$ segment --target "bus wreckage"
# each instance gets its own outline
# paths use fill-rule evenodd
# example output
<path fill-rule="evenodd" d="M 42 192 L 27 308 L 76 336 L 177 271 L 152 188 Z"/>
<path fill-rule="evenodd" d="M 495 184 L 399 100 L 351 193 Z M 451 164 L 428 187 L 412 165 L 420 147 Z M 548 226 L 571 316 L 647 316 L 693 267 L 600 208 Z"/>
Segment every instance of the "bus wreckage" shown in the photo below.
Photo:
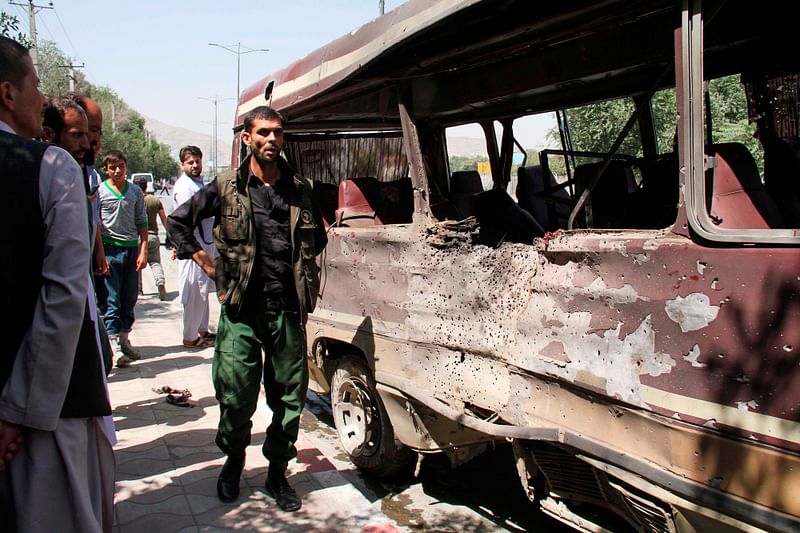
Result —
<path fill-rule="evenodd" d="M 406 468 L 420 453 L 445 452 L 454 464 L 466 461 L 497 439 L 511 440 L 524 491 L 547 513 L 581 530 L 606 528 L 589 509 L 602 506 L 637 531 L 800 530 L 800 222 L 800 54 L 795 53 L 796 15 L 790 1 L 634 1 L 412 0 L 256 83 L 241 94 L 236 119 L 233 166 L 245 156 L 238 138 L 246 112 L 269 103 L 287 117 L 285 156 L 298 172 L 313 179 L 330 240 L 322 259 L 323 291 L 307 326 L 312 387 L 331 394 L 335 423 L 343 446 L 357 466 L 379 476 Z M 484 134 L 488 172 L 455 167 L 447 146 L 451 129 L 471 125 Z M 551 117 L 558 146 L 523 151 L 516 134 L 530 117 Z M 578 121 L 590 111 L 617 104 L 626 112 L 617 126 L 605 119 Z M 618 128 L 604 145 L 591 134 Z"/>

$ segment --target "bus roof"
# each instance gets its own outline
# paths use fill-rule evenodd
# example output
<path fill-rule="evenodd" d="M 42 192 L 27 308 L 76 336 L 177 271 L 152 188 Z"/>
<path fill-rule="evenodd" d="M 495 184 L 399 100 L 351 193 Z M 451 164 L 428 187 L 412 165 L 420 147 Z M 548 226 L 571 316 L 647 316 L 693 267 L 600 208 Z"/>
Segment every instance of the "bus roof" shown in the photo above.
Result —
<path fill-rule="evenodd" d="M 344 81 L 354 76 L 362 69 L 405 41 L 419 35 L 425 28 L 430 28 L 455 13 L 487 0 L 442 0 L 435 2 L 428 0 L 409 0 L 408 2 L 312 52 L 282 69 L 268 75 L 243 91 L 237 111 L 236 124 L 241 125 L 244 114 L 260 105 L 270 105 L 288 116 L 292 114 L 292 109 L 304 101 L 330 91 Z"/>
<path fill-rule="evenodd" d="M 558 108 L 559 102 L 580 100 L 582 94 L 596 98 L 599 90 L 586 91 L 585 85 L 599 81 L 607 85 L 608 97 L 630 90 L 646 90 L 664 69 L 673 63 L 674 45 L 673 29 L 679 25 L 674 0 L 574 0 L 562 2 L 531 2 L 527 0 L 412 0 L 260 80 L 242 93 L 235 123 L 239 129 L 246 112 L 260 105 L 272 105 L 289 119 L 291 131 L 318 131 L 344 124 L 350 129 L 399 128 L 398 91 L 408 89 L 417 116 L 444 123 L 466 122 L 481 117 L 490 107 L 496 116 L 505 109 L 520 109 L 521 102 L 533 112 Z"/>

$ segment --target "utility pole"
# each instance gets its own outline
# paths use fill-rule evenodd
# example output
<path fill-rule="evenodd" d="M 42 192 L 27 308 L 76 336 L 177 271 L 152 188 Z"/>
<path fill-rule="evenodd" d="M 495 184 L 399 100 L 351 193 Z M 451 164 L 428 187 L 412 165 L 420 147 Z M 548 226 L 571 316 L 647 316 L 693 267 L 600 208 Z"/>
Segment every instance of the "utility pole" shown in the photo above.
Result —
<path fill-rule="evenodd" d="M 218 47 L 237 55 L 237 88 L 235 101 L 238 103 L 240 96 L 240 56 L 246 54 L 256 52 L 268 52 L 269 49 L 262 48 L 254 49 L 247 47 L 249 49 L 242 51 L 241 48 L 242 46 L 240 42 L 236 42 L 236 49 L 233 48 L 233 45 L 226 46 L 215 43 L 208 43 L 208 45 Z"/>
<path fill-rule="evenodd" d="M 379 0 L 379 13 L 380 15 L 384 15 L 385 11 L 385 1 L 383 0 Z"/>
<path fill-rule="evenodd" d="M 69 69 L 69 92 L 74 92 L 75 88 L 75 81 L 74 68 L 84 68 L 85 64 L 83 63 L 79 65 L 74 64 L 66 65 L 58 65 L 59 68 L 65 68 Z"/>
<path fill-rule="evenodd" d="M 217 131 L 218 117 L 217 111 L 218 103 L 223 101 L 232 100 L 232 98 L 220 98 L 216 96 L 214 97 L 197 97 L 200 99 L 213 103 L 214 107 L 213 135 L 212 144 L 212 153 L 213 167 L 211 168 L 212 178 L 216 175 L 216 167 L 218 167 L 218 148 L 217 144 L 218 135 Z"/>
<path fill-rule="evenodd" d="M 33 45 L 30 51 L 31 59 L 38 74 L 38 63 L 37 38 L 35 16 L 38 12 L 38 10 L 45 9 L 53 9 L 53 5 L 51 1 L 48 6 L 40 6 L 34 4 L 33 0 L 28 0 L 28 4 L 16 3 L 10 0 L 9 4 L 25 7 L 28 7 L 29 13 L 29 27 L 30 39 Z"/>

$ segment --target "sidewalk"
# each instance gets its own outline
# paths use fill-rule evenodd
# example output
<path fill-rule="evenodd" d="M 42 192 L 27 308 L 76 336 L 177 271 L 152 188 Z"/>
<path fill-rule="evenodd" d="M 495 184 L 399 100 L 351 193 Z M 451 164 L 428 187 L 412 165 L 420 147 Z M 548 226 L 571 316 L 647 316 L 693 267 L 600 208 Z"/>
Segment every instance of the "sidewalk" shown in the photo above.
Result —
<path fill-rule="evenodd" d="M 133 532 L 294 531 L 397 531 L 401 530 L 342 476 L 314 444 L 314 437 L 300 431 L 298 460 L 289 464 L 288 478 L 303 499 L 303 508 L 297 513 L 282 513 L 263 489 L 267 465 L 260 449 L 270 415 L 262 398 L 257 414 L 253 416 L 252 444 L 248 450 L 240 498 L 233 504 L 224 504 L 216 497 L 216 479 L 224 458 L 214 443 L 219 412 L 211 381 L 212 348 L 191 351 L 182 346 L 182 308 L 177 293 L 177 265 L 162 248 L 162 261 L 167 279 L 168 301 L 159 302 L 149 269 L 143 273 L 145 295 L 139 297 L 131 341 L 143 354 L 143 359 L 124 369 L 114 369 L 109 378 L 109 387 L 118 441 L 115 447 L 117 467 L 114 524 L 115 533 Z M 163 386 L 191 390 L 190 408 L 167 404 L 165 396 L 152 390 Z M 212 294 L 210 329 L 214 331 L 220 308 Z"/>

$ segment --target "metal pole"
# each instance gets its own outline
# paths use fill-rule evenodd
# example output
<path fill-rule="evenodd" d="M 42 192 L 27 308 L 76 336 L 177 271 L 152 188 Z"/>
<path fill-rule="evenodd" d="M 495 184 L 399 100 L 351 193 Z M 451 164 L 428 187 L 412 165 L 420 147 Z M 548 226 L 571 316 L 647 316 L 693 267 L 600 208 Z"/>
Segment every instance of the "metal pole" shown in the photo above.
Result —
<path fill-rule="evenodd" d="M 212 174 L 211 178 L 213 179 L 216 174 L 214 170 L 218 165 L 218 146 L 217 117 L 218 117 L 217 110 L 218 106 L 217 105 L 218 101 L 216 98 L 214 101 L 214 117 L 213 132 L 214 140 L 213 138 L 214 154 L 213 165 L 211 170 Z"/>
<path fill-rule="evenodd" d="M 241 51 L 241 42 L 237 42 L 234 49 L 232 44 L 228 46 L 215 43 L 208 43 L 209 46 L 214 46 L 220 48 L 237 55 L 237 92 L 235 100 L 237 103 L 237 110 L 238 108 L 238 103 L 240 95 L 240 61 L 241 55 L 256 52 L 266 52 L 270 49 L 252 49 Z"/>
<path fill-rule="evenodd" d="M 236 100 L 237 104 L 240 97 L 240 69 L 241 47 L 241 43 L 237 41 L 237 83 Z"/>
<path fill-rule="evenodd" d="M 29 52 L 35 69 L 38 74 L 38 68 L 39 66 L 38 61 L 37 38 L 36 22 L 35 21 L 36 9 L 53 9 L 51 1 L 49 6 L 38 6 L 34 4 L 33 0 L 28 0 L 29 22 L 29 27 L 30 39 L 32 43 L 32 47 Z M 25 4 L 11 1 L 9 1 L 9 5 L 15 5 L 25 7 Z"/>
<path fill-rule="evenodd" d="M 29 0 L 29 23 L 30 37 L 33 45 L 30 51 L 31 59 L 38 74 L 39 61 L 38 63 L 38 53 L 37 36 L 35 18 L 35 12 L 33 0 Z"/>
<path fill-rule="evenodd" d="M 214 106 L 214 118 L 212 132 L 213 137 L 210 148 L 212 152 L 211 156 L 213 163 L 213 167 L 209 167 L 213 174 L 215 173 L 215 169 L 219 166 L 217 161 L 218 157 L 218 144 L 217 139 L 218 135 L 217 131 L 218 117 L 217 108 L 218 110 L 218 102 L 229 100 L 233 98 L 220 98 L 216 96 L 214 97 L 197 97 L 198 99 L 202 99 L 211 102 Z"/>

